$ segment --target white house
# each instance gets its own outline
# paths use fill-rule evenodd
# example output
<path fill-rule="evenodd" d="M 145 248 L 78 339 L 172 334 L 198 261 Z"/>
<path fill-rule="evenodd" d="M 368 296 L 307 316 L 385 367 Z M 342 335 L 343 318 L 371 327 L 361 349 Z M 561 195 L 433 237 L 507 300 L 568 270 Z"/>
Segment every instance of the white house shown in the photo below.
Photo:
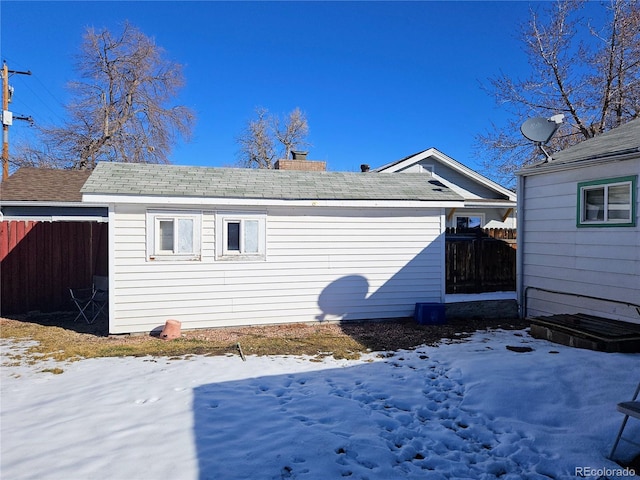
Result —
<path fill-rule="evenodd" d="M 163 325 L 168 318 L 181 321 L 184 328 L 410 317 L 417 302 L 445 303 L 444 236 L 447 209 L 464 208 L 464 198 L 428 175 L 405 175 L 234 169 L 110 163 L 100 163 L 82 188 L 83 201 L 108 207 L 109 237 L 109 333 L 146 332 Z"/>
<path fill-rule="evenodd" d="M 464 205 L 460 207 L 452 207 L 446 210 L 447 227 L 516 228 L 516 211 L 517 197 L 516 193 L 496 183 L 434 148 L 428 149 L 372 170 L 374 172 L 392 173 L 396 172 L 425 174 L 454 191 L 464 198 Z"/>
<path fill-rule="evenodd" d="M 547 161 L 524 168 L 519 172 L 518 199 L 518 292 L 523 316 L 584 313 L 609 319 L 640 323 L 640 227 L 639 222 L 640 118 L 557 153 Z"/>

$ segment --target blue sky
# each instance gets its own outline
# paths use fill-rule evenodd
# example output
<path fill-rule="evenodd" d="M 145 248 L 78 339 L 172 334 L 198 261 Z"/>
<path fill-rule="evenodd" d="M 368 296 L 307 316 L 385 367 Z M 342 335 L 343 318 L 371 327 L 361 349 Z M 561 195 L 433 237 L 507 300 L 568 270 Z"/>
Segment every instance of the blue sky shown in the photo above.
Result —
<path fill-rule="evenodd" d="M 12 70 L 32 70 L 33 76 L 14 75 L 10 81 L 16 92 L 10 108 L 16 115 L 26 115 L 43 124 L 60 123 L 64 116 L 62 105 L 69 99 L 64 85 L 76 77 L 72 64 L 86 26 L 116 30 L 126 20 L 157 41 L 168 57 L 184 65 L 187 84 L 176 101 L 195 109 L 197 121 L 191 143 L 177 145 L 172 155 L 173 163 L 185 165 L 232 166 L 237 162 L 237 138 L 258 105 L 275 114 L 284 114 L 298 107 L 306 113 L 310 129 L 309 159 L 326 161 L 331 171 L 357 171 L 363 162 L 375 167 L 433 146 L 471 168 L 480 168 L 474 153 L 475 136 L 504 121 L 505 114 L 480 86 L 502 71 L 518 77 L 527 75 L 527 61 L 517 37 L 519 25 L 528 19 L 529 9 L 542 7 L 540 2 L 475 1 L 353 2 L 250 2 L 238 1 L 40 2 L 1 0 L 1 56 Z M 26 122 L 15 121 L 9 132 L 11 143 L 34 134 Z"/>

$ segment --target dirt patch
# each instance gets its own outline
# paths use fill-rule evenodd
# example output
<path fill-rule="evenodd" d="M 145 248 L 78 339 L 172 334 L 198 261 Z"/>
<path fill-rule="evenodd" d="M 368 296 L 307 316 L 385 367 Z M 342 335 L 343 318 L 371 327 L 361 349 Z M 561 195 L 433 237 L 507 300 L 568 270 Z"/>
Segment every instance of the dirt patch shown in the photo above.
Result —
<path fill-rule="evenodd" d="M 419 325 L 412 319 L 402 321 L 386 322 L 370 322 L 350 324 L 341 324 L 339 327 L 344 334 L 356 339 L 374 351 L 379 351 L 405 349 L 412 349 L 422 345 L 434 345 L 446 339 L 456 340 L 465 338 L 477 331 L 495 329 L 519 330 L 529 327 L 529 322 L 518 319 L 491 319 L 478 318 L 474 319 L 459 319 L 451 320 L 442 325 Z"/>
<path fill-rule="evenodd" d="M 511 346 L 509 345 L 505 347 L 507 350 L 518 353 L 528 353 L 534 351 L 534 349 L 530 347 L 516 346 Z"/>
<path fill-rule="evenodd" d="M 41 316 L 35 321 L 31 319 L 0 319 L 0 338 L 15 340 L 34 340 L 33 345 L 27 348 L 16 358 L 5 358 L 4 362 L 37 361 L 41 359 L 72 360 L 83 358 L 114 356 L 180 356 L 196 354 L 212 355 L 239 354 L 238 343 L 245 355 L 301 355 L 322 356 L 331 355 L 337 358 L 357 358 L 364 353 L 374 351 L 393 351 L 401 349 L 412 349 L 425 344 L 433 345 L 445 339 L 462 339 L 476 331 L 496 328 L 511 329 L 522 329 L 528 327 L 528 323 L 515 319 L 501 320 L 487 319 L 455 320 L 443 325 L 420 325 L 411 320 L 377 322 L 296 324 L 208 329 L 183 331 L 180 338 L 168 342 L 149 335 L 132 335 L 110 336 L 90 331 L 94 327 L 72 322 L 72 329 L 65 326 L 66 322 Z"/>

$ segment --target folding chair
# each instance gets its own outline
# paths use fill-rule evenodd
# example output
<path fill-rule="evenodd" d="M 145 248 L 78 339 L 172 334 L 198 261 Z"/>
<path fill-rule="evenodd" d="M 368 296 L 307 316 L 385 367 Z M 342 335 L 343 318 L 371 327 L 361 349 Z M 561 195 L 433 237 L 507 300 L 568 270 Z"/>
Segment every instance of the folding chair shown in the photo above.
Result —
<path fill-rule="evenodd" d="M 94 312 L 93 321 L 101 315 L 107 317 L 109 293 L 109 284 L 108 277 L 102 276 L 94 276 L 94 293 L 92 301 Z"/>
<path fill-rule="evenodd" d="M 101 315 L 106 316 L 108 304 L 108 277 L 94 276 L 92 287 L 88 288 L 78 288 L 80 289 L 69 288 L 71 297 L 79 312 L 75 318 L 74 322 L 82 317 L 88 324 L 92 324 Z"/>
<path fill-rule="evenodd" d="M 617 406 L 617 410 L 625 415 L 610 454 L 608 458 L 612 460 L 620 440 L 623 440 L 633 445 L 640 447 L 640 443 L 637 443 L 633 440 L 623 437 L 622 435 L 630 416 L 640 420 L 640 403 L 637 399 L 640 392 L 640 382 L 631 401 L 618 403 Z"/>

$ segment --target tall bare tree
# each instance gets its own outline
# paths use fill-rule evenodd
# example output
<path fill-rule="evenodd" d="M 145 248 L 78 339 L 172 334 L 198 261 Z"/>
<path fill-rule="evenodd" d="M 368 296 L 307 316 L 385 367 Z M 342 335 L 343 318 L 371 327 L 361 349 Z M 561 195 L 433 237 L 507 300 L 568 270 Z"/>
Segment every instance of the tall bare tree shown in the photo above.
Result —
<path fill-rule="evenodd" d="M 308 124 L 305 114 L 297 107 L 283 119 L 269 113 L 267 109 L 260 107 L 255 110 L 256 119 L 249 120 L 243 132 L 238 136 L 237 141 L 240 147 L 238 164 L 244 167 L 253 168 L 270 169 L 274 168 L 276 160 L 280 158 L 288 158 L 293 150 L 310 146 L 306 140 L 309 131 Z"/>
<path fill-rule="evenodd" d="M 307 146 L 306 138 L 309 131 L 308 124 L 305 114 L 298 108 L 295 109 L 289 113 L 285 121 L 281 121 L 276 117 L 274 120 L 274 133 L 276 138 L 284 148 L 284 156 L 281 158 L 288 158 L 291 152 L 295 149 Z"/>
<path fill-rule="evenodd" d="M 170 102 L 184 84 L 181 64 L 163 58 L 164 52 L 155 42 L 130 24 L 125 23 L 120 34 L 114 35 L 108 30 L 87 29 L 76 64 L 80 79 L 69 84 L 74 99 L 66 107 L 69 119 L 64 125 L 41 128 L 42 147 L 37 155 L 32 147 L 23 151 L 22 160 L 41 158 L 41 163 L 81 169 L 93 169 L 98 161 L 111 161 L 153 163 L 169 163 L 170 150 L 178 137 L 189 139 L 195 114 L 186 106 L 172 106 Z"/>
<path fill-rule="evenodd" d="M 599 27 L 584 21 L 580 16 L 586 0 L 557 0 L 541 12 L 532 10 L 527 24 L 522 26 L 521 37 L 531 68 L 531 75 L 524 80 L 516 79 L 505 73 L 489 80 L 488 91 L 511 116 L 504 126 L 498 127 L 494 125 L 491 131 L 477 136 L 476 143 L 487 173 L 507 183 L 512 181 L 514 172 L 524 165 L 541 159 L 539 150 L 521 135 L 519 127 L 527 118 L 539 116 L 548 118 L 559 113 L 565 114 L 565 120 L 550 143 L 549 148 L 555 151 L 585 140 L 640 116 L 640 3 L 636 0 L 610 0 L 609 4 L 603 5 L 606 21 L 605 25 Z"/>

